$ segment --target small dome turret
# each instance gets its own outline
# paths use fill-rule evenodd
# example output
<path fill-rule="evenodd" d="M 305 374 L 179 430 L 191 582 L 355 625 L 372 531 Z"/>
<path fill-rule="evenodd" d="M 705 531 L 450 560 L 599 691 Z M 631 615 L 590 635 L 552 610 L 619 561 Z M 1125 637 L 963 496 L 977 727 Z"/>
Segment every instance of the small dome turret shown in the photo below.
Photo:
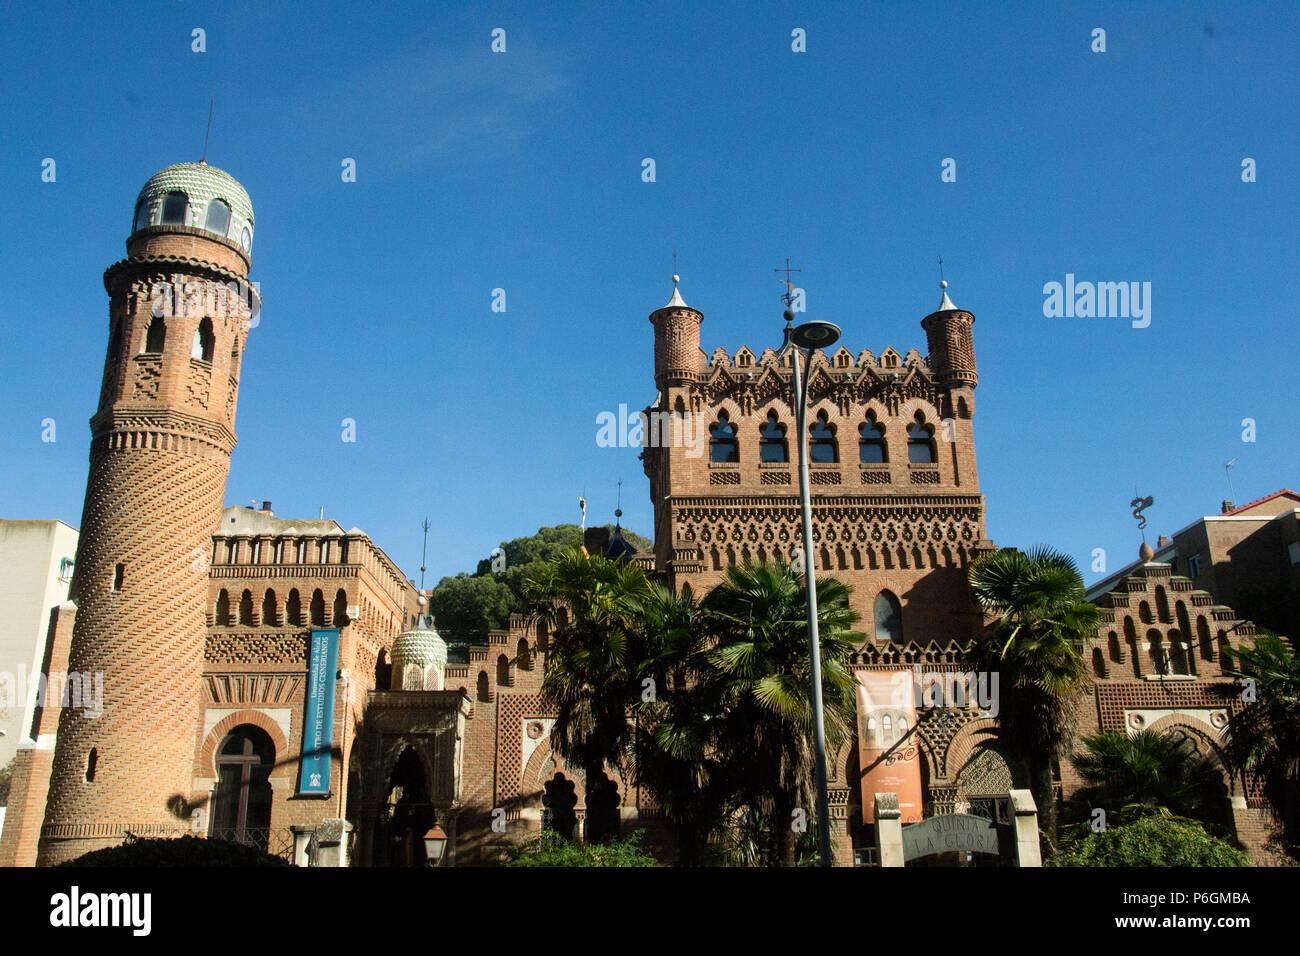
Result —
<path fill-rule="evenodd" d="M 254 216 L 250 198 L 242 185 L 226 172 L 202 161 L 174 164 L 155 173 L 143 187 L 137 200 L 131 234 L 154 225 L 180 225 L 205 230 L 235 243 L 250 254 L 254 227 Z"/>
<path fill-rule="evenodd" d="M 397 637 L 391 649 L 392 678 L 391 690 L 443 690 L 445 669 L 447 661 L 447 645 L 434 629 L 429 619 L 421 615 L 413 625 Z"/>

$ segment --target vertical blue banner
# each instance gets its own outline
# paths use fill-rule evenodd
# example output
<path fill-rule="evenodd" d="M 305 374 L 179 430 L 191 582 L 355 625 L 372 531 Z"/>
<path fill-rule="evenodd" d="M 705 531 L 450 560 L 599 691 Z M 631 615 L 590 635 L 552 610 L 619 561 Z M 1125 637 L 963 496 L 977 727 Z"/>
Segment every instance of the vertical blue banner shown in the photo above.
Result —
<path fill-rule="evenodd" d="M 331 749 L 339 634 L 339 629 L 312 630 L 309 663 L 307 695 L 304 724 L 298 795 L 325 796 L 330 792 Z"/>

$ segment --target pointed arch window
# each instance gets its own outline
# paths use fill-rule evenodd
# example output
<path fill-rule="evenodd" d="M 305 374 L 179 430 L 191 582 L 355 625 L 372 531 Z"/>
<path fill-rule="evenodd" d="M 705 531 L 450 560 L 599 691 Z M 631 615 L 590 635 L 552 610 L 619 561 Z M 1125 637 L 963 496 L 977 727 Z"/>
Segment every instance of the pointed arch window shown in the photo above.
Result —
<path fill-rule="evenodd" d="M 827 413 L 823 410 L 819 412 L 810 429 L 809 460 L 814 463 L 838 463 L 838 447 L 835 435 L 835 427 L 829 424 Z"/>
<path fill-rule="evenodd" d="M 710 461 L 714 463 L 735 463 L 739 461 L 738 443 L 736 439 L 736 426 L 730 422 L 727 412 L 724 410 L 719 412 L 717 422 L 710 426 Z"/>
<path fill-rule="evenodd" d="M 162 354 L 164 350 L 166 332 L 165 319 L 161 316 L 155 316 L 151 321 L 147 331 L 145 349 L 146 354 Z"/>
<path fill-rule="evenodd" d="M 938 460 L 935 443 L 933 436 L 934 430 L 933 426 L 926 424 L 923 414 L 917 411 L 913 424 L 908 427 L 908 460 L 912 463 L 934 463 Z"/>
<path fill-rule="evenodd" d="M 231 212 L 230 207 L 224 200 L 214 199 L 208 204 L 205 227 L 207 231 L 213 232 L 224 237 L 228 231 Z"/>
<path fill-rule="evenodd" d="M 172 191 L 165 195 L 161 220 L 162 224 L 184 225 L 188 224 L 188 198 L 185 192 L 179 191 Z"/>
<path fill-rule="evenodd" d="M 194 334 L 192 345 L 191 357 L 210 363 L 213 357 L 215 340 L 212 323 L 209 318 L 203 318 Z"/>
<path fill-rule="evenodd" d="M 901 643 L 902 639 L 901 616 L 901 606 L 895 595 L 887 590 L 882 590 L 877 598 L 874 607 L 875 632 L 877 641 L 888 641 Z"/>
<path fill-rule="evenodd" d="M 760 461 L 765 462 L 772 462 L 777 463 L 788 462 L 788 444 L 786 440 L 786 426 L 780 424 L 776 412 L 773 410 L 768 413 L 766 421 L 760 428 Z"/>
<path fill-rule="evenodd" d="M 888 461 L 883 427 L 878 424 L 873 414 L 869 412 L 866 418 L 866 422 L 859 427 L 860 441 L 860 463 L 884 463 Z"/>

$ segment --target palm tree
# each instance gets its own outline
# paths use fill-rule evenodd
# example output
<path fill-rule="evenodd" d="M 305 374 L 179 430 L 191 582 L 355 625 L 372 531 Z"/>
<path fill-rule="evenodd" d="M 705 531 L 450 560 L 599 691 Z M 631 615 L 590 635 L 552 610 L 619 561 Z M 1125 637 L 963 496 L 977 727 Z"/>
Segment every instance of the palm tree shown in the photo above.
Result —
<path fill-rule="evenodd" d="M 1260 779 L 1276 815 L 1282 824 L 1284 836 L 1291 852 L 1300 840 L 1300 661 L 1286 641 L 1262 629 L 1255 637 L 1252 648 L 1235 647 L 1236 667 L 1228 674 L 1252 682 L 1253 700 L 1232 717 L 1228 729 L 1228 754 L 1237 769 Z"/>
<path fill-rule="evenodd" d="M 1081 654 L 1082 640 L 1097 626 L 1098 608 L 1084 601 L 1085 589 L 1074 559 L 1047 547 L 1036 547 L 1025 554 L 1015 549 L 1003 549 L 977 559 L 969 569 L 969 584 L 977 605 L 998 615 L 975 645 L 972 654 L 978 666 L 1001 674 L 1000 685 L 1008 691 L 999 708 L 1003 734 L 1029 770 L 1030 785 L 1045 831 L 1054 846 L 1056 841 L 1058 810 L 1051 769 L 1070 736 L 1076 694 L 1088 678 Z"/>
<path fill-rule="evenodd" d="M 1089 786 L 1080 796 L 1080 805 L 1108 807 L 1112 813 L 1134 807 L 1161 807 L 1176 815 L 1220 826 L 1227 822 L 1227 792 L 1220 768 L 1197 752 L 1187 738 L 1145 730 L 1132 735 L 1120 730 L 1110 730 L 1081 738 L 1085 751 L 1072 755 L 1071 762 Z"/>
<path fill-rule="evenodd" d="M 811 820 L 814 803 L 810 788 L 815 762 L 808 633 L 805 597 L 802 584 L 788 564 L 746 564 L 728 567 L 726 580 L 711 591 L 702 603 L 710 645 L 702 694 L 718 711 L 711 737 L 719 766 L 715 775 L 733 795 L 732 807 L 772 821 L 770 862 L 792 864 L 796 855 L 791 822 L 798 808 Z M 859 617 L 849 606 L 849 588 L 832 578 L 817 582 L 822 670 L 824 720 L 828 747 L 832 752 L 854 727 L 856 681 L 845 665 L 854 646 L 864 636 L 851 630 Z"/>
<path fill-rule="evenodd" d="M 640 672 L 646 655 L 637 618 L 650 586 L 643 570 L 632 564 L 589 555 L 577 547 L 564 551 L 556 560 L 536 567 L 526 576 L 524 585 L 530 616 L 549 625 L 550 639 L 539 697 L 556 713 L 550 736 L 554 751 L 583 769 L 589 808 L 599 778 L 607 764 L 622 769 L 635 732 L 626 715 L 638 689 Z"/>
<path fill-rule="evenodd" d="M 658 582 L 638 601 L 646 657 L 641 666 L 640 693 L 634 708 L 638 716 L 633 778 L 654 793 L 665 817 L 678 827 L 679 865 L 697 865 L 707 837 L 724 822 L 727 800 L 720 790 L 722 778 L 712 738 L 720 709 L 709 674 L 708 647 L 700 609 L 688 585 L 678 593 Z"/>

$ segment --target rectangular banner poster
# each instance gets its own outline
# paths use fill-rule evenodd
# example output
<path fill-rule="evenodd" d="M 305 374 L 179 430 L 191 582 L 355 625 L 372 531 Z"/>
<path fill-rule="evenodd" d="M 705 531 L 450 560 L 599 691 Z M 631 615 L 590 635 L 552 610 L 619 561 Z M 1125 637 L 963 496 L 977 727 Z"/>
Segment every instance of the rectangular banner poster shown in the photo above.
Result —
<path fill-rule="evenodd" d="M 312 630 L 307 691 L 298 792 L 299 796 L 329 796 L 330 790 L 332 736 L 339 635 L 339 629 Z"/>
<path fill-rule="evenodd" d="M 875 823 L 875 793 L 897 793 L 903 824 L 919 822 L 923 819 L 919 745 L 916 730 L 917 720 L 912 671 L 908 668 L 886 671 L 858 671 L 857 695 L 861 794 L 864 823 Z"/>

